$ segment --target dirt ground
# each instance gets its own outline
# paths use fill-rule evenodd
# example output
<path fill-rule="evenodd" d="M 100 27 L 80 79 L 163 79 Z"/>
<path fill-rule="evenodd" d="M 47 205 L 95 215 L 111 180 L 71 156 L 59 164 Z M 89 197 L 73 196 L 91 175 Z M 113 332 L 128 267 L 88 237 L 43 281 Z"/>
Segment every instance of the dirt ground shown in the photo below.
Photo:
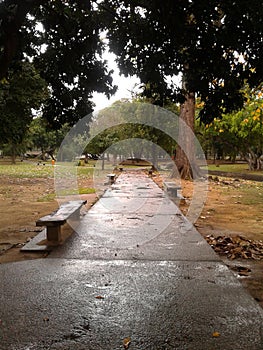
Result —
<path fill-rule="evenodd" d="M 45 257 L 46 253 L 37 252 L 37 253 L 20 252 L 21 247 L 39 233 L 43 229 L 40 227 L 36 227 L 36 220 L 43 216 L 52 212 L 58 208 L 58 204 L 54 197 L 54 180 L 50 178 L 11 178 L 1 175 L 0 192 L 0 263 L 12 262 Z M 82 199 L 87 199 L 86 209 L 89 209 L 97 199 L 97 194 L 80 195 Z M 79 187 L 89 187 L 89 179 L 85 183 L 81 183 Z"/>
<path fill-rule="evenodd" d="M 227 178 L 219 178 L 216 176 L 210 176 L 207 199 L 200 216 L 195 225 L 198 231 L 205 237 L 211 235 L 215 237 L 235 237 L 240 236 L 252 242 L 259 242 L 261 251 L 261 260 L 240 258 L 236 259 L 229 259 L 226 254 L 220 254 L 220 257 L 224 262 L 233 272 L 237 277 L 245 288 L 263 308 L 263 232 L 263 184 L 258 182 Z M 187 199 L 181 202 L 180 207 L 181 211 L 185 214 L 187 213 L 188 205 L 192 197 L 192 192 L 193 184 L 189 182 L 182 183 L 183 195 Z M 256 190 L 258 195 L 255 201 L 253 199 L 253 194 Z M 262 193 L 262 200 L 259 199 Z M 251 187 L 253 190 L 251 194 Z"/>
<path fill-rule="evenodd" d="M 23 179 L 1 176 L 0 191 L 0 263 L 4 263 L 45 257 L 48 253 L 23 253 L 19 251 L 21 247 L 42 229 L 34 225 L 37 219 L 57 209 L 58 203 L 51 196 L 54 192 L 54 184 L 52 178 L 27 178 Z M 245 204 L 240 200 L 239 187 L 243 185 L 241 181 L 210 179 L 207 200 L 202 212 L 195 226 L 203 236 L 209 235 L 220 236 L 218 235 L 231 236 L 239 235 L 252 240 L 263 240 L 263 229 L 262 224 L 263 216 L 262 205 Z M 263 308 L 263 260 L 238 259 L 230 260 L 224 256 L 220 256 L 223 260 L 234 272 L 248 291 Z M 183 213 L 187 213 L 187 208 L 192 196 L 192 183 L 186 180 L 183 184 L 183 195 L 185 200 L 181 201 L 180 207 Z M 82 195 L 88 202 L 87 209 L 97 200 L 96 194 Z M 81 186 L 90 187 L 88 178 Z M 240 266 L 246 273 L 240 274 Z M 256 183 L 251 182 L 251 186 L 257 186 Z"/>

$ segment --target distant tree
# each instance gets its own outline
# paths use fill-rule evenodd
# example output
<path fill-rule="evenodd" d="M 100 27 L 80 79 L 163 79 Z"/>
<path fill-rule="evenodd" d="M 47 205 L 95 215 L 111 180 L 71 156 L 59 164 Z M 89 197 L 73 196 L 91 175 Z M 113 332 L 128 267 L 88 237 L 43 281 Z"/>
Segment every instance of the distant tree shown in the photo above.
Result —
<path fill-rule="evenodd" d="M 47 123 L 42 117 L 36 117 L 31 123 L 28 132 L 27 138 L 31 147 L 36 148 L 41 150 L 42 156 L 41 154 L 42 159 L 45 159 L 47 153 L 53 159 L 55 159 L 55 152 L 59 149 L 60 145 L 70 128 L 67 124 L 63 125 L 59 130 L 51 130 L 47 127 Z"/>
<path fill-rule="evenodd" d="M 12 142 L 4 144 L 1 144 L 0 146 L 2 149 L 4 155 L 7 156 L 11 157 L 11 161 L 14 165 L 16 162 L 16 160 L 18 156 L 21 156 L 21 161 L 23 161 L 24 154 L 25 154 L 27 150 L 31 147 L 31 145 L 28 139 L 24 138 L 25 139 L 22 139 L 20 143 Z"/>
<path fill-rule="evenodd" d="M 111 106 L 102 110 L 94 121 L 90 135 L 92 139 L 85 152 L 92 153 L 101 153 L 111 146 L 121 141 L 128 141 L 122 142 L 114 147 L 114 153 L 120 155 L 138 158 L 146 157 L 151 158 L 152 163 L 157 166 L 157 149 L 154 145 L 158 145 L 163 150 L 170 154 L 176 146 L 176 141 L 161 129 L 162 125 L 161 120 L 158 127 L 158 117 L 154 113 L 159 113 L 162 109 L 144 102 L 146 100 L 137 98 L 131 101 L 125 100 L 117 101 Z M 110 127 L 110 121 L 115 120 L 116 125 Z M 169 131 L 173 130 L 174 125 L 171 125 Z M 132 140 L 141 140 L 137 144 Z M 169 109 L 175 109 L 170 104 Z M 107 121 L 109 121 L 109 127 L 107 127 Z M 166 109 L 164 114 L 168 115 Z M 105 128 L 100 132 L 102 126 Z M 167 124 L 166 129 L 169 127 Z"/>
<path fill-rule="evenodd" d="M 252 91 L 246 91 L 247 100 L 243 109 L 235 113 L 224 114 L 221 119 L 216 118 L 204 128 L 202 137 L 211 148 L 219 148 L 234 161 L 238 153 L 244 159 L 246 159 L 251 170 L 258 170 L 262 169 L 263 161 L 263 89 L 261 87 Z"/>

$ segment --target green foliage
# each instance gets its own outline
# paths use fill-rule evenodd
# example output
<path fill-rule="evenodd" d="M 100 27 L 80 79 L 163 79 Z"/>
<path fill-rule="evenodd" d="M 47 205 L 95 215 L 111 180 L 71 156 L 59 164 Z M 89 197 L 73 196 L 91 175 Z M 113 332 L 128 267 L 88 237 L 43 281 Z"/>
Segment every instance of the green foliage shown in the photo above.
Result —
<path fill-rule="evenodd" d="M 15 70 L 10 70 L 8 79 L 3 79 L 0 83 L 0 125 L 1 123 L 0 133 L 1 145 L 8 144 L 14 156 L 16 155 L 19 150 L 22 151 L 25 147 L 25 136 L 28 130 L 30 124 L 33 118 L 32 108 L 38 109 L 48 96 L 45 81 L 40 76 L 34 67 L 30 62 L 26 61 L 21 64 L 17 65 Z"/>
<path fill-rule="evenodd" d="M 154 103 L 163 106 L 167 100 L 183 102 L 187 92 L 196 92 L 204 104 L 199 116 L 203 122 L 211 122 L 214 117 L 219 118 L 223 112 L 227 113 L 243 107 L 244 97 L 241 90 L 245 81 L 252 86 L 256 86 L 262 79 L 262 25 L 263 11 L 262 2 L 258 0 L 252 2 L 242 1 L 231 2 L 227 0 L 219 1 L 187 1 L 183 0 L 173 1 L 156 0 L 152 1 L 138 0 L 133 1 L 105 0 L 99 4 L 107 20 L 106 26 L 111 50 L 117 55 L 119 68 L 124 75 L 135 74 L 139 76 L 144 86 L 144 96 L 153 98 Z M 184 76 L 184 89 L 180 90 L 174 82 L 174 77 L 180 73 Z"/>
<path fill-rule="evenodd" d="M 41 150 L 43 158 L 46 152 L 48 154 L 53 158 L 56 150 L 58 149 L 66 134 L 69 130 L 69 126 L 66 124 L 62 126 L 59 130 L 48 130 L 46 121 L 43 118 L 39 117 L 34 119 L 31 123 L 28 134 L 28 138 L 32 147 Z"/>
<path fill-rule="evenodd" d="M 58 128 L 67 122 L 72 125 L 78 120 L 91 112 L 93 108 L 91 100 L 94 91 L 103 92 L 108 96 L 116 90 L 112 85 L 112 79 L 106 63 L 101 57 L 103 46 L 100 36 L 102 26 L 100 14 L 94 1 L 76 1 L 50 0 L 46 1 L 36 0 L 30 0 L 23 2 L 16 0 L 5 0 L 0 3 L 0 79 L 8 77 L 8 67 L 14 67 L 15 62 L 21 62 L 26 57 L 30 57 L 49 87 L 50 96 L 44 107 L 43 115 L 49 122 L 50 126 Z"/>
<path fill-rule="evenodd" d="M 47 92 L 45 82 L 39 75 L 32 64 L 28 62 L 25 62 L 18 66 L 17 66 L 15 70 L 10 71 L 9 80 L 5 79 L 0 82 L 0 117 L 1 125 L 0 134 L 2 143 L 6 143 L 12 140 L 17 140 L 17 143 L 21 141 L 33 117 L 32 112 L 32 108 L 37 109 L 39 108 L 47 96 Z"/>
<path fill-rule="evenodd" d="M 224 114 L 221 120 L 216 118 L 208 125 L 203 130 L 204 139 L 207 140 L 211 147 L 221 146 L 225 155 L 231 155 L 234 160 L 236 155 L 240 154 L 247 159 L 252 169 L 260 166 L 261 165 L 257 162 L 263 153 L 263 91 L 262 87 L 254 90 L 250 94 L 246 90 L 247 101 L 244 108 L 236 113 Z"/>
<path fill-rule="evenodd" d="M 115 145 L 113 152 L 119 155 L 124 155 L 127 157 L 132 157 L 141 158 L 142 154 L 152 156 L 152 149 L 147 141 L 158 145 L 169 154 L 176 146 L 175 141 L 156 126 L 147 125 L 147 119 L 154 117 L 153 115 L 149 115 L 149 107 L 146 103 L 138 102 L 136 98 L 135 101 L 116 101 L 111 107 L 107 108 L 100 112 L 99 118 L 105 118 L 106 121 L 118 118 L 119 124 L 113 127 L 108 128 L 102 132 L 100 132 L 96 129 L 96 125 L 92 129 L 93 135 L 91 135 L 92 140 L 88 145 L 85 152 L 90 153 L 96 153 L 101 154 L 112 145 Z M 132 142 L 131 139 L 141 139 L 140 143 L 136 145 L 136 142 Z M 120 142 L 128 139 L 127 143 Z M 162 124 L 161 118 L 159 119 L 160 125 Z M 130 120 L 136 121 L 131 123 Z M 171 129 L 175 126 L 171 125 Z M 169 109 L 172 109 L 171 104 Z M 155 122 L 158 119 L 155 117 Z"/>

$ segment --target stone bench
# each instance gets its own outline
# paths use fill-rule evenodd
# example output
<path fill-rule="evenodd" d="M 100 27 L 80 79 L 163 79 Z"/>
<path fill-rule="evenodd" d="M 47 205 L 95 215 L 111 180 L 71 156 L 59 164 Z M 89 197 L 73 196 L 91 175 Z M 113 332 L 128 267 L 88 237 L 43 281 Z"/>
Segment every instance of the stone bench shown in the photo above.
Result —
<path fill-rule="evenodd" d="M 108 180 L 109 178 L 109 183 L 112 184 L 113 184 L 115 180 L 116 174 L 112 173 L 108 174 L 107 173 Z"/>
<path fill-rule="evenodd" d="M 172 182 L 165 182 L 163 183 L 164 187 L 164 190 L 173 197 L 177 198 L 181 198 L 182 197 L 178 195 L 178 191 L 182 189 L 180 186 L 176 185 L 176 183 Z"/>
<path fill-rule="evenodd" d="M 36 226 L 46 226 L 47 241 L 51 242 L 55 242 L 59 243 L 61 240 L 61 226 L 67 222 L 68 219 L 80 220 L 80 211 L 81 207 L 87 203 L 87 201 L 77 200 L 75 201 L 71 201 L 61 204 L 60 208 L 52 213 L 41 218 L 36 221 Z"/>

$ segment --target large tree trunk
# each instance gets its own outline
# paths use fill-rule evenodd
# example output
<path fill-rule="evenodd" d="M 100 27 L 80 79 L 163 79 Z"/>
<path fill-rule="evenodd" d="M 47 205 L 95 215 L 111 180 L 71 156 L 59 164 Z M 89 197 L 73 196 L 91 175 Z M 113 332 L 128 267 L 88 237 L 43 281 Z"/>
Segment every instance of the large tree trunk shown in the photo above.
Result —
<path fill-rule="evenodd" d="M 176 156 L 175 163 L 178 171 L 183 179 L 192 179 L 200 176 L 200 172 L 198 167 L 196 163 L 195 144 L 194 128 L 195 114 L 195 96 L 194 92 L 187 92 L 185 98 L 185 102 L 181 105 L 179 119 L 179 126 L 178 147 L 176 151 Z"/>
<path fill-rule="evenodd" d="M 16 164 L 17 149 L 16 145 L 11 145 L 11 160 L 12 164 Z"/>

